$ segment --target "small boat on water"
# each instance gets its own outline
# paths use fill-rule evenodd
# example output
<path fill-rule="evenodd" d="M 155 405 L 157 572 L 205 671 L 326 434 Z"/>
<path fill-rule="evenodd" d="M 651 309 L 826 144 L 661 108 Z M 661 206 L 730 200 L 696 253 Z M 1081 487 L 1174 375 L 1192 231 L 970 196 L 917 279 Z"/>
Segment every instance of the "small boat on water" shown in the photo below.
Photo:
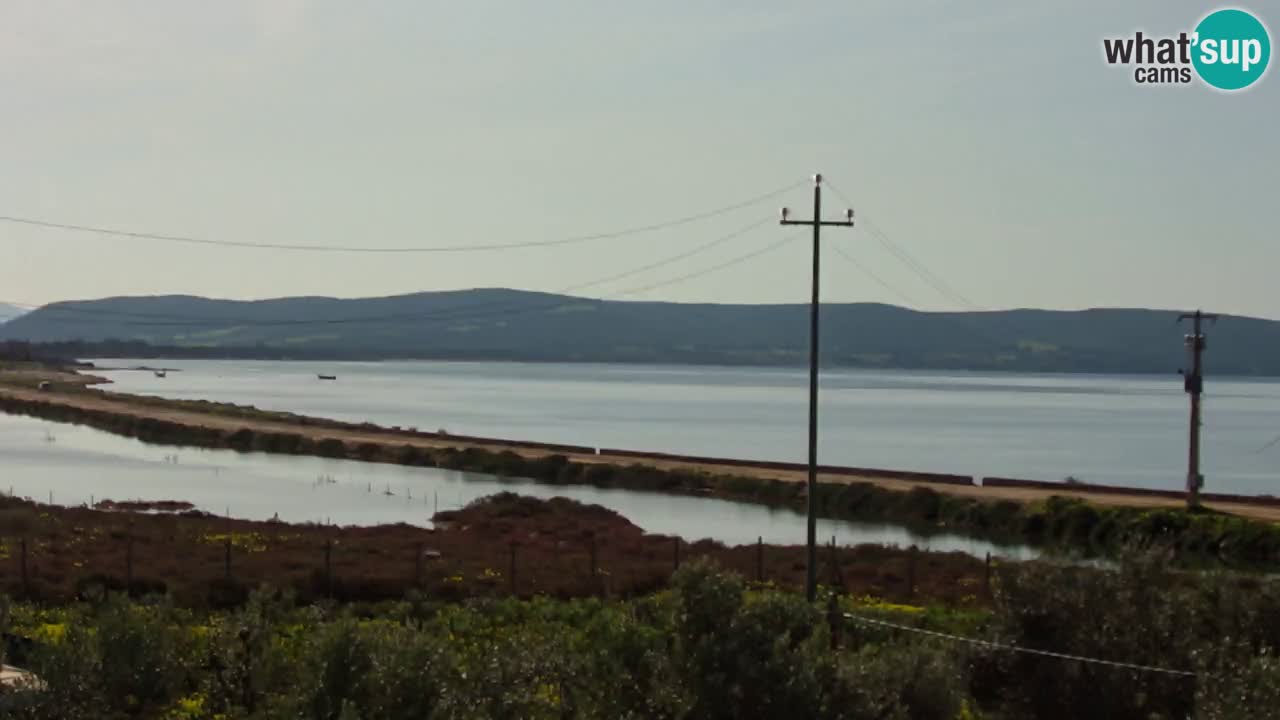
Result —
<path fill-rule="evenodd" d="M 336 380 L 336 375 L 317 374 L 318 380 Z"/>
<path fill-rule="evenodd" d="M 165 378 L 168 372 L 164 370 L 155 370 L 154 373 L 155 377 L 160 378 Z"/>

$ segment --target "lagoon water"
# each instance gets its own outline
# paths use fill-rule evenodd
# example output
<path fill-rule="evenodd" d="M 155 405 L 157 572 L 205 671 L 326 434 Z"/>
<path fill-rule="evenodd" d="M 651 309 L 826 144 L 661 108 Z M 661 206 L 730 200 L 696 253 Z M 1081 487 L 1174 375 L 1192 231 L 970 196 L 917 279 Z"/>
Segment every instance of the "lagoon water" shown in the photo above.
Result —
<path fill-rule="evenodd" d="M 275 515 L 288 522 L 330 522 L 340 525 L 367 525 L 400 522 L 429 527 L 434 510 L 456 508 L 476 498 L 506 490 L 537 497 L 563 496 L 612 508 L 649 532 L 678 535 L 689 541 L 709 538 L 729 544 L 755 543 L 757 536 L 772 544 L 803 544 L 806 520 L 799 513 L 709 498 L 686 497 L 579 486 L 557 486 L 435 469 L 318 458 L 151 445 L 84 427 L 0 413 L 0 491 L 60 505 L 79 505 L 102 499 L 186 500 L 207 512 L 263 521 Z M 897 526 L 823 520 L 818 527 L 821 539 L 835 536 L 839 544 L 878 543 L 1014 557 L 1028 557 L 1034 553 L 1026 547 L 1005 547 L 954 535 L 920 536 Z"/>
<path fill-rule="evenodd" d="M 807 377 L 803 369 L 435 362 L 329 363 L 251 361 L 167 360 L 162 364 L 180 370 L 160 379 L 149 372 L 107 371 L 115 390 L 180 398 L 203 398 L 340 419 L 514 439 L 767 460 L 804 461 L 806 449 Z M 1018 374 L 826 370 L 822 376 L 820 462 L 831 464 L 1004 476 L 1056 481 L 1069 476 L 1094 483 L 1178 489 L 1184 486 L 1188 403 L 1179 377 Z M 1280 435 L 1280 381 L 1210 377 L 1206 383 L 1203 467 L 1209 491 L 1280 495 L 1280 444 L 1263 449 Z M 103 360 L 99 366 L 129 367 L 148 361 Z M 337 381 L 318 381 L 320 373 L 338 375 Z"/>

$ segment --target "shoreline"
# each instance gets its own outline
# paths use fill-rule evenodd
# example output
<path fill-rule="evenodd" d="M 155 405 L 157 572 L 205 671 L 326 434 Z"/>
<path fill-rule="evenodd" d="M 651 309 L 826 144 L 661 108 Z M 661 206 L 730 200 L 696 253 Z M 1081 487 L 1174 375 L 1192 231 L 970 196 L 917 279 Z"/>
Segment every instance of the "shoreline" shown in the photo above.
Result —
<path fill-rule="evenodd" d="M 0 411 L 80 424 L 153 443 L 340 458 L 407 465 L 430 466 L 542 481 L 714 497 L 801 510 L 806 502 L 804 465 L 789 463 L 767 463 L 471 437 L 343 422 L 229 404 L 107 393 L 88 387 L 101 378 L 59 371 L 57 390 L 34 390 L 30 372 L 27 387 L 3 383 L 11 374 L 0 375 Z M 1207 497 L 1206 512 L 1187 512 L 1178 493 L 996 479 L 984 487 L 966 476 L 824 466 L 819 475 L 818 515 L 834 519 L 896 523 L 915 529 L 959 533 L 993 541 L 1037 545 L 1063 544 L 1076 549 L 1115 551 L 1119 546 L 1173 543 L 1184 550 L 1254 563 L 1280 564 L 1280 500 L 1261 497 Z"/>
<path fill-rule="evenodd" d="M 85 354 L 81 357 L 102 360 L 248 362 L 368 364 L 407 363 L 530 365 L 580 365 L 623 368 L 642 367 L 681 369 L 772 370 L 807 374 L 807 364 L 749 363 L 639 360 L 561 359 L 432 356 L 412 357 L 370 357 L 320 356 L 316 357 L 236 355 L 184 356 L 161 353 L 153 356 Z M 1011 375 L 1056 378 L 1082 376 L 1143 379 L 1168 378 L 1170 373 L 1161 370 L 1139 371 L 1076 370 L 1012 370 L 995 367 L 921 366 L 891 366 L 844 364 L 825 362 L 820 365 L 821 372 L 936 374 L 987 376 L 997 377 Z M 1215 382 L 1261 382 L 1280 383 L 1280 374 L 1226 372 L 1214 374 Z M 128 370 L 133 368 L 98 367 L 89 369 L 114 370 Z"/>
<path fill-rule="evenodd" d="M 27 374 L 27 385 L 43 378 L 63 387 L 52 393 L 9 384 L 13 373 L 0 373 L 0 399 L 62 407 L 104 411 L 144 419 L 173 422 L 194 429 L 266 432 L 304 431 L 306 435 L 321 442 L 331 439 L 400 450 L 407 446 L 428 449 L 510 451 L 534 459 L 563 454 L 570 462 L 623 465 L 640 463 L 656 469 L 713 473 L 728 471 L 762 479 L 804 483 L 808 468 L 804 463 L 739 459 L 519 440 L 417 430 L 351 422 L 204 400 L 175 400 L 162 397 L 98 391 L 92 386 L 112 383 L 107 378 L 75 372 L 47 372 Z M 820 465 L 818 481 L 824 484 L 866 482 L 905 492 L 924 485 L 942 493 L 995 501 L 1006 500 L 1032 502 L 1054 496 L 1077 498 L 1095 504 L 1129 507 L 1184 508 L 1182 491 L 906 470 Z M 1280 522 L 1280 496 L 1204 493 L 1205 505 L 1212 509 L 1254 519 Z M 287 452 L 291 454 L 328 455 L 323 452 Z"/>

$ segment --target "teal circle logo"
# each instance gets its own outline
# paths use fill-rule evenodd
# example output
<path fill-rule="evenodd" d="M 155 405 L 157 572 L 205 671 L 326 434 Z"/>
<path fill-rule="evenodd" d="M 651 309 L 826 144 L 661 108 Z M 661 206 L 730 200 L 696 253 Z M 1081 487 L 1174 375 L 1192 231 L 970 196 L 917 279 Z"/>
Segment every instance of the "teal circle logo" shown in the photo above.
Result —
<path fill-rule="evenodd" d="M 1269 33 L 1263 23 L 1250 13 L 1237 9 L 1222 9 L 1209 14 L 1197 25 L 1193 42 L 1192 62 L 1201 79 L 1209 85 L 1220 90 L 1232 91 L 1247 88 L 1263 76 L 1269 63 L 1271 46 Z"/>

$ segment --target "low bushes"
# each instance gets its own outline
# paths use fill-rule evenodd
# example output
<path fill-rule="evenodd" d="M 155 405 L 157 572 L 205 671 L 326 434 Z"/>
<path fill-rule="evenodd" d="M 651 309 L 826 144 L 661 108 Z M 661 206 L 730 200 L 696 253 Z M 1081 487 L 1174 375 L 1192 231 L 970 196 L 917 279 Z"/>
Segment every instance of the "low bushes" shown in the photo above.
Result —
<path fill-rule="evenodd" d="M 9 638 L 34 638 L 21 656 L 45 687 L 15 703 L 15 694 L 0 692 L 0 713 L 15 720 L 107 718 L 260 720 L 287 718 L 407 720 L 411 718 L 662 718 L 695 720 L 822 718 L 932 720 L 1096 717 L 1141 720 L 1272 718 L 1280 714 L 1280 666 L 1272 660 L 1280 649 L 1280 588 L 1265 580 L 1168 572 L 1148 556 L 1125 559 L 1115 571 L 1034 563 L 998 567 L 995 607 L 985 612 L 897 605 L 870 598 L 843 598 L 839 604 L 858 617 L 886 619 L 898 625 L 1018 647 L 1135 664 L 1138 668 L 1017 652 L 895 629 L 832 622 L 825 609 L 698 561 L 680 569 L 670 590 L 629 601 L 480 599 L 457 605 L 418 595 L 377 605 L 298 605 L 290 596 L 262 589 L 235 612 L 193 613 L 153 599 L 132 603 L 116 597 L 56 610 L 0 602 L 0 629 Z"/>
<path fill-rule="evenodd" d="M 31 607 L 16 608 L 8 627 L 25 634 L 56 620 L 62 634 L 32 651 L 29 666 L 47 685 L 29 704 L 5 716 L 20 720 L 103 718 L 225 719 L 314 718 L 326 720 L 448 718 L 597 718 L 782 719 L 884 717 L 953 720 L 965 703 L 964 671 L 956 658 L 911 647 L 863 647 L 847 653 L 833 653 L 823 616 L 797 594 L 749 590 L 741 578 L 700 562 L 681 569 L 670 592 L 628 602 L 529 600 L 478 601 L 464 606 L 433 603 L 418 597 L 374 607 L 295 606 L 289 598 L 258 592 L 241 611 L 192 615 L 157 601 L 133 604 L 118 598 L 51 613 Z"/>

